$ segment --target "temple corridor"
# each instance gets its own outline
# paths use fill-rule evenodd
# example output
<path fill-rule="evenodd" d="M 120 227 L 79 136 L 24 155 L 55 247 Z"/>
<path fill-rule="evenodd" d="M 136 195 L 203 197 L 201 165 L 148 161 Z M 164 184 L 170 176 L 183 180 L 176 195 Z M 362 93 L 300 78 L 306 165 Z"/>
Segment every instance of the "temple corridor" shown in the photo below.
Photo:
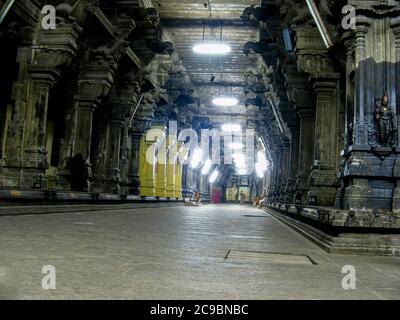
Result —
<path fill-rule="evenodd" d="M 230 205 L 206 205 L 199 207 L 178 206 L 166 208 L 130 209 L 116 209 L 105 212 L 75 212 L 47 215 L 0 217 L 0 299 L 178 299 L 356 299 L 397 299 L 400 295 L 400 260 L 394 257 L 361 256 L 328 254 L 305 238 L 264 211 L 250 206 Z M 57 290 L 44 291 L 41 286 L 43 265 L 53 265 L 57 273 Z M 343 290 L 341 283 L 344 276 L 341 272 L 344 265 L 353 265 L 357 271 L 357 285 L 355 290 Z M 275 258 L 254 256 L 254 252 L 284 254 Z M 298 259 L 286 254 L 308 256 L 314 264 Z"/>
<path fill-rule="evenodd" d="M 0 298 L 31 299 L 331 299 L 400 299 L 400 0 L 0 0 Z"/>

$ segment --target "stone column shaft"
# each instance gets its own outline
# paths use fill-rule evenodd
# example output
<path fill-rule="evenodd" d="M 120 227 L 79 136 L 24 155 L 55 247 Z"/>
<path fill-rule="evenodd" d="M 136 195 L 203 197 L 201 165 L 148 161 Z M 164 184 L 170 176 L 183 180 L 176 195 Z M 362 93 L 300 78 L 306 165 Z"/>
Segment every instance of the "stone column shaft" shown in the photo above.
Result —
<path fill-rule="evenodd" d="M 295 188 L 296 191 L 295 196 L 296 199 L 295 202 L 299 202 L 303 204 L 308 204 L 308 197 L 307 193 L 309 189 L 309 185 L 308 183 L 312 162 L 314 151 L 315 116 L 312 109 L 306 111 L 302 110 L 299 114 L 300 118 L 299 156 L 298 171 L 298 175 Z"/>
<path fill-rule="evenodd" d="M 310 177 L 310 189 L 309 196 L 315 196 L 319 206 L 333 206 L 334 204 L 337 189 L 339 185 L 337 178 L 337 169 L 339 165 L 338 159 L 339 155 L 338 141 L 339 137 L 339 116 L 340 118 L 339 86 L 338 79 L 333 78 L 326 81 L 318 81 L 314 83 L 314 88 L 316 96 L 316 113 L 315 136 L 314 162 L 312 166 L 312 171 Z"/>

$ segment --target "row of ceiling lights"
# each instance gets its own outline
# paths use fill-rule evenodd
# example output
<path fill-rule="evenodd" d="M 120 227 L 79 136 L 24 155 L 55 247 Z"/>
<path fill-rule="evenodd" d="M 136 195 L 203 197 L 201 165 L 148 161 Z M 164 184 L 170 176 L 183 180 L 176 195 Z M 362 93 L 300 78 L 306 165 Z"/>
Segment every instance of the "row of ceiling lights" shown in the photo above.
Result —
<path fill-rule="evenodd" d="M 227 54 L 231 52 L 231 48 L 229 45 L 221 43 L 201 43 L 203 44 L 198 44 L 193 47 L 193 51 L 198 54 L 207 55 L 222 55 Z M 237 98 L 232 96 L 218 96 L 220 97 L 215 97 L 212 101 L 213 105 L 220 106 L 230 107 L 238 105 L 239 102 Z"/>
<path fill-rule="evenodd" d="M 222 42 L 222 36 L 223 30 L 221 24 L 220 37 L 219 42 L 214 40 L 215 41 L 205 41 L 205 23 L 203 23 L 203 42 L 199 44 L 193 45 L 193 50 L 196 54 L 205 55 L 225 55 L 231 52 L 231 47 L 227 44 Z M 213 105 L 220 106 L 230 107 L 238 105 L 239 102 L 237 98 L 232 96 L 221 96 L 215 97 L 212 101 Z M 214 35 L 213 28 L 212 10 L 210 1 L 208 1 L 208 8 L 210 12 L 210 17 L 211 33 L 212 39 Z"/>
<path fill-rule="evenodd" d="M 203 43 L 194 45 L 193 48 L 194 53 L 201 55 L 225 55 L 231 53 L 231 48 L 229 45 L 222 43 L 222 26 L 221 29 L 221 35 L 219 43 L 217 42 L 205 42 L 205 30 L 203 24 Z M 229 148 L 236 151 L 233 157 L 237 173 L 240 175 L 246 175 L 248 174 L 246 166 L 246 156 L 242 153 L 244 145 L 241 143 L 230 143 Z M 230 107 L 238 105 L 239 101 L 235 96 L 221 96 L 213 98 L 212 103 L 217 106 Z M 268 161 L 266 160 L 265 153 L 260 150 L 257 155 L 258 161 L 255 167 L 257 175 L 262 178 L 268 166 Z M 201 149 L 195 149 L 190 166 L 193 168 L 197 168 L 201 164 L 203 156 Z M 241 125 L 232 123 L 225 124 L 220 128 L 226 132 L 240 132 L 242 129 Z M 202 175 L 208 175 L 212 167 L 212 163 L 210 159 L 207 159 L 204 163 L 201 172 Z M 212 184 L 219 178 L 219 173 L 217 169 L 215 169 L 209 178 L 209 182 Z M 210 8 L 210 16 L 211 14 L 211 6 Z"/>

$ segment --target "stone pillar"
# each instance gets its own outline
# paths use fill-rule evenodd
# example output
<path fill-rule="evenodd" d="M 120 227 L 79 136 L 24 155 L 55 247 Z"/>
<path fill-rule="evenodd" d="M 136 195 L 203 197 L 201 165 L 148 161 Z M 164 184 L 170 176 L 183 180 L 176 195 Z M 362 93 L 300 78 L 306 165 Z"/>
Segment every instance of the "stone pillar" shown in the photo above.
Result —
<path fill-rule="evenodd" d="M 394 43 L 395 47 L 396 67 L 396 80 L 397 86 L 396 103 L 397 125 L 397 145 L 400 146 L 400 116 L 399 118 L 400 112 L 400 91 L 399 87 L 400 81 L 400 16 L 391 19 L 391 26 L 395 37 L 395 41 Z M 396 156 L 395 168 L 396 186 L 393 193 L 393 199 L 392 210 L 399 214 L 400 210 L 400 157 L 398 153 Z"/>
<path fill-rule="evenodd" d="M 284 198 L 284 203 L 292 203 L 294 197 L 295 191 L 295 185 L 298 173 L 299 159 L 299 127 L 295 126 L 296 127 L 291 127 L 290 153 L 290 165 L 289 170 L 288 181 Z"/>
<path fill-rule="evenodd" d="M 293 65 L 287 65 L 286 86 L 288 97 L 291 102 L 294 106 L 299 119 L 299 128 L 294 127 L 292 131 L 292 141 L 293 147 L 298 149 L 293 151 L 295 155 L 292 161 L 296 161 L 296 152 L 297 154 L 297 164 L 296 168 L 297 172 L 293 171 L 294 183 L 294 196 L 290 202 L 298 204 L 308 204 L 309 179 L 314 153 L 315 123 L 315 113 L 313 103 L 313 95 L 308 80 L 303 74 L 299 72 L 298 67 Z"/>
<path fill-rule="evenodd" d="M 60 67 L 69 65 L 76 52 L 77 46 L 76 42 L 82 30 L 73 19 L 60 17 L 57 30 L 37 29 L 29 40 L 24 43 L 25 47 L 18 48 L 17 61 L 19 66 L 18 79 L 14 84 L 12 98 L 14 103 L 11 120 L 8 125 L 5 144 L 4 157 L 1 162 L 0 171 L 0 188 L 35 189 L 47 189 L 46 169 L 49 165 L 47 159 L 46 140 L 47 115 L 49 91 L 60 75 Z M 32 46 L 27 42 L 35 42 Z"/>
<path fill-rule="evenodd" d="M 189 197 L 191 193 L 189 183 L 189 165 L 187 164 L 183 164 L 182 169 L 182 195 L 184 198 Z"/>
<path fill-rule="evenodd" d="M 278 200 L 281 204 L 285 202 L 286 191 L 289 179 L 290 167 L 290 141 L 286 140 L 284 142 L 283 152 L 280 165 L 281 166 L 280 173 L 280 177 L 278 196 Z"/>
<path fill-rule="evenodd" d="M 314 83 L 314 87 L 316 98 L 316 112 L 315 135 L 314 161 L 312 165 L 312 171 L 309 180 L 310 188 L 309 197 L 315 197 L 318 206 L 333 206 L 335 201 L 336 192 L 339 185 L 337 177 L 337 170 L 339 166 L 339 148 L 338 144 L 339 134 L 339 118 L 340 114 L 339 87 L 339 75 L 328 79 L 319 79 Z"/>
<path fill-rule="evenodd" d="M 155 197 L 155 186 L 156 154 L 156 150 L 154 145 L 156 141 L 152 140 L 148 140 L 146 136 L 143 136 L 141 140 L 140 147 L 140 196 L 145 197 Z"/>
<path fill-rule="evenodd" d="M 167 174 L 167 139 L 164 139 L 164 140 L 160 146 L 159 145 L 157 156 L 157 164 L 156 181 L 155 194 L 157 198 L 166 198 L 166 194 Z"/>
<path fill-rule="evenodd" d="M 131 145 L 130 140 L 131 140 L 129 124 L 129 118 L 125 118 L 122 133 L 121 142 L 121 146 L 120 169 L 120 174 L 122 182 L 121 185 L 121 194 L 129 194 L 129 186 L 128 188 L 129 181 L 128 177 L 129 169 L 129 163 L 131 151 Z"/>
<path fill-rule="evenodd" d="M 295 197 L 294 202 L 298 204 L 308 204 L 308 197 L 307 193 L 309 190 L 309 184 L 308 184 L 313 155 L 314 153 L 314 133 L 315 117 L 314 112 L 312 108 L 302 108 L 297 110 L 300 118 L 299 154 L 298 173 L 297 178 L 295 186 Z"/>
<path fill-rule="evenodd" d="M 100 163 L 96 164 L 94 168 L 94 178 L 95 176 L 94 190 L 100 193 L 105 192 L 103 193 L 120 194 L 120 188 L 121 179 L 120 172 L 120 164 L 121 134 L 124 123 L 122 116 L 112 115 L 110 119 L 107 122 L 104 134 L 101 138 L 101 146 L 102 150 L 99 150 L 103 156 L 100 159 Z"/>
<path fill-rule="evenodd" d="M 342 153 L 344 159 L 340 174 L 344 190 L 337 204 L 341 209 L 352 210 L 362 213 L 369 213 L 379 210 L 398 210 L 398 194 L 396 183 L 400 176 L 398 159 L 400 148 L 398 137 L 399 91 L 398 80 L 399 68 L 398 21 L 400 10 L 391 8 L 391 15 L 379 14 L 376 8 L 370 7 L 370 11 L 357 11 L 357 26 L 353 33 L 355 38 L 354 59 L 354 94 L 352 130 L 348 130 L 348 147 Z M 386 132 L 381 132 L 382 121 L 393 121 L 394 129 Z M 385 118 L 375 116 L 386 108 Z M 386 106 L 383 97 L 386 90 L 389 99 Z M 358 2 L 357 6 L 362 7 L 364 3 Z"/>
<path fill-rule="evenodd" d="M 178 155 L 176 160 L 175 175 L 175 198 L 177 199 L 181 199 L 182 197 L 182 171 L 183 169 L 181 159 L 179 156 L 181 147 L 182 147 L 182 143 L 181 142 L 177 142 L 177 149 Z"/>
<path fill-rule="evenodd" d="M 2 173 L 1 186 L 7 188 L 30 189 L 47 189 L 47 180 L 45 174 L 48 165 L 46 147 L 46 129 L 47 115 L 49 91 L 55 82 L 59 74 L 55 69 L 47 68 L 42 68 L 38 66 L 32 66 L 28 68 L 28 74 L 29 80 L 24 83 L 16 83 L 14 87 L 14 96 L 15 105 L 13 111 L 13 116 L 9 125 L 7 132 L 5 151 L 5 155 L 2 161 Z"/>
<path fill-rule="evenodd" d="M 333 206 L 335 201 L 337 187 L 339 186 L 337 176 L 339 148 L 338 144 L 340 137 L 340 114 L 341 110 L 340 106 L 339 81 L 340 77 L 333 62 L 330 58 L 326 48 L 316 27 L 304 26 L 297 29 L 296 36 L 296 49 L 298 69 L 310 75 L 309 80 L 313 87 L 315 100 L 315 129 L 314 150 L 312 168 L 309 180 L 310 190 L 308 194 L 309 201 L 313 200 L 311 204 L 315 204 L 322 206 Z"/>
<path fill-rule="evenodd" d="M 72 143 L 65 141 L 66 145 L 61 147 L 60 159 L 61 163 L 58 173 L 57 182 L 58 185 L 65 185 L 74 174 L 68 166 L 69 161 L 74 158 L 84 159 L 86 169 L 84 175 L 81 179 L 81 183 L 78 183 L 76 187 L 72 187 L 78 191 L 92 191 L 92 166 L 91 151 L 93 127 L 93 116 L 95 111 L 104 98 L 108 95 L 113 84 L 113 76 L 117 66 L 113 64 L 99 65 L 93 62 L 90 62 L 84 65 L 78 79 L 78 92 L 75 99 L 74 118 L 76 119 L 71 124 L 75 126 L 72 129 Z"/>
<path fill-rule="evenodd" d="M 143 130 L 136 129 L 131 131 L 130 135 L 131 151 L 129 157 L 128 183 L 128 193 L 135 195 L 140 195 L 140 162 L 141 142 L 145 133 Z"/>
<path fill-rule="evenodd" d="M 174 142 L 171 146 L 170 144 L 168 148 L 167 163 L 167 172 L 166 177 L 167 175 L 166 184 L 166 197 L 169 198 L 175 198 L 175 191 L 176 185 L 175 187 L 176 179 L 176 171 L 177 163 L 176 152 L 174 152 L 174 144 L 175 146 Z"/>

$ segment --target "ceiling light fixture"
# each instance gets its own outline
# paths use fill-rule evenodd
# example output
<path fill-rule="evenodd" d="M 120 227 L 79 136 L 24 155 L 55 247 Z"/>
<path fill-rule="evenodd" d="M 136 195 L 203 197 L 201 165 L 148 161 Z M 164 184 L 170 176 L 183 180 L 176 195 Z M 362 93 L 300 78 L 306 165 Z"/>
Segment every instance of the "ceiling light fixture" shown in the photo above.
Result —
<path fill-rule="evenodd" d="M 234 106 L 238 105 L 239 102 L 238 99 L 237 99 L 233 97 L 217 97 L 212 100 L 213 104 L 217 106 Z"/>
<path fill-rule="evenodd" d="M 332 47 L 334 43 L 333 42 L 332 37 L 327 28 L 323 20 L 320 12 L 314 0 L 306 0 L 307 5 L 320 33 L 325 45 L 328 49 Z"/>
<path fill-rule="evenodd" d="M 237 124 L 225 124 L 221 126 L 222 131 L 229 132 L 240 132 L 242 129 L 241 125 Z"/>
<path fill-rule="evenodd" d="M 13 5 L 15 1 L 16 0 L 8 0 L 1 9 L 0 14 L 0 24 L 1 24 L 10 10 Z"/>
<path fill-rule="evenodd" d="M 210 15 L 210 19 L 211 37 L 213 40 L 206 42 L 205 39 L 205 21 L 203 21 L 203 36 L 202 43 L 194 45 L 193 50 L 196 54 L 213 55 L 220 55 L 227 54 L 231 52 L 231 47 L 228 45 L 223 43 L 222 38 L 222 23 L 221 25 L 221 29 L 219 43 L 214 37 L 214 30 L 211 4 L 209 0 L 208 1 L 208 6 Z"/>
<path fill-rule="evenodd" d="M 227 54 L 231 52 L 231 48 L 229 45 L 220 43 L 201 43 L 203 44 L 198 44 L 193 47 L 193 51 L 198 54 L 213 55 L 220 55 Z"/>

